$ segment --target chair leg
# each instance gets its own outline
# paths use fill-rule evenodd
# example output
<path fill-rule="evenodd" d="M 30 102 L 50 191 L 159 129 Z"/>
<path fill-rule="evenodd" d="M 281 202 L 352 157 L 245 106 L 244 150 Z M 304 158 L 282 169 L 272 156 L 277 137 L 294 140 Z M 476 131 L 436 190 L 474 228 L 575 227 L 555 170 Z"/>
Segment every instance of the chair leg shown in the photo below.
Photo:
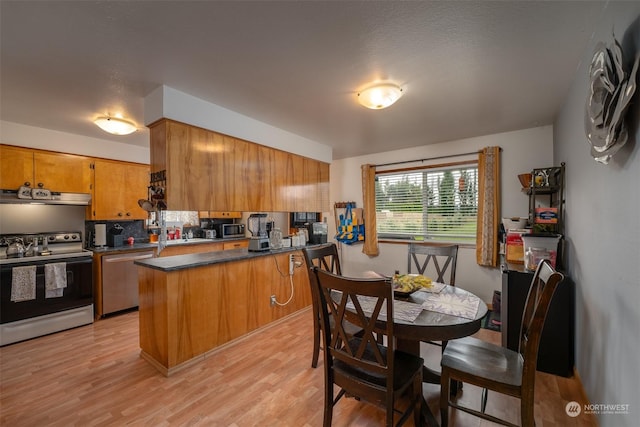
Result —
<path fill-rule="evenodd" d="M 331 427 L 332 421 L 332 415 L 334 403 L 333 388 L 333 384 L 325 384 L 325 398 L 323 420 L 323 427 Z"/>
<path fill-rule="evenodd" d="M 414 386 L 413 395 L 415 400 L 416 400 L 414 408 L 414 426 L 421 426 L 422 406 L 423 402 L 422 387 L 422 378 L 418 376 L 414 382 L 413 388 Z"/>
<path fill-rule="evenodd" d="M 488 390 L 487 388 L 483 388 L 482 390 L 481 399 L 481 412 L 484 413 L 485 413 L 488 396 Z"/>
<path fill-rule="evenodd" d="M 534 412 L 534 408 L 533 401 L 526 398 L 521 398 L 521 423 L 522 427 L 535 427 Z"/>
<path fill-rule="evenodd" d="M 457 396 L 458 392 L 463 389 L 463 382 L 455 380 L 453 380 L 450 385 L 450 396 L 453 397 Z M 442 353 L 444 353 L 444 351 L 447 345 L 448 341 L 442 341 Z"/>
<path fill-rule="evenodd" d="M 449 385 L 451 380 L 448 371 L 443 367 L 441 374 L 441 382 L 440 403 L 441 427 L 448 427 L 448 419 L 449 393 L 450 395 Z"/>
<path fill-rule="evenodd" d="M 311 363 L 312 368 L 316 368 L 318 363 L 320 347 L 320 327 L 319 320 L 314 316 L 314 324 L 313 326 L 314 330 L 313 335 L 314 333 L 314 343 L 312 359 L 312 365 Z"/>

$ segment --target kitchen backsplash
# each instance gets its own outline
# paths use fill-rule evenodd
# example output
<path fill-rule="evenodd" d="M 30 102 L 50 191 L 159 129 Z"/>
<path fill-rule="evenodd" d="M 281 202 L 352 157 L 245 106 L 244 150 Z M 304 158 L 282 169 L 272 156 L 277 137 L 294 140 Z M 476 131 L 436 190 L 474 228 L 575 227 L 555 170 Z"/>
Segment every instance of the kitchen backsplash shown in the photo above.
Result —
<path fill-rule="evenodd" d="M 106 224 L 107 235 L 111 229 L 119 225 L 123 228 L 122 235 L 125 240 L 129 237 L 134 237 L 135 241 L 141 243 L 150 241 L 147 231 L 144 227 L 144 220 L 134 220 L 130 221 L 85 221 L 85 225 L 86 247 L 92 247 L 93 245 L 95 234 L 95 224 Z"/>

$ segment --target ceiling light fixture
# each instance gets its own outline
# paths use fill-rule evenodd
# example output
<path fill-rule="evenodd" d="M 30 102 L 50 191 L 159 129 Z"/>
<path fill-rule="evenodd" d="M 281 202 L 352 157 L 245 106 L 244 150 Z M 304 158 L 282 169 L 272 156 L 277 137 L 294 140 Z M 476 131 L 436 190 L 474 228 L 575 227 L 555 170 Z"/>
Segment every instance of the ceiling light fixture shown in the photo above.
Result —
<path fill-rule="evenodd" d="M 370 87 L 358 93 L 358 99 L 361 105 L 370 109 L 383 109 L 388 107 L 395 103 L 402 95 L 402 89 L 397 85 L 390 83 L 381 83 Z"/>
<path fill-rule="evenodd" d="M 116 135 L 127 135 L 135 132 L 137 128 L 134 123 L 128 120 L 120 118 L 115 117 L 101 116 L 94 120 L 94 123 L 102 129 L 107 132 Z"/>

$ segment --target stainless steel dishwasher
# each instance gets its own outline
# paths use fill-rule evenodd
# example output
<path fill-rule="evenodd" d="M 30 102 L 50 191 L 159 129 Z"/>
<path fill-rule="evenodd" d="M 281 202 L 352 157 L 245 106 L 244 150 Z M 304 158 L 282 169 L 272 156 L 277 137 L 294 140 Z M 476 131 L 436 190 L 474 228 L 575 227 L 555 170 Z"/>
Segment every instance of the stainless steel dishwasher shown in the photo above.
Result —
<path fill-rule="evenodd" d="M 113 255 L 106 255 L 102 257 L 102 299 L 103 315 L 127 309 L 138 307 L 138 267 L 134 265 L 134 261 L 151 258 L 155 257 L 153 251 L 143 251 Z"/>

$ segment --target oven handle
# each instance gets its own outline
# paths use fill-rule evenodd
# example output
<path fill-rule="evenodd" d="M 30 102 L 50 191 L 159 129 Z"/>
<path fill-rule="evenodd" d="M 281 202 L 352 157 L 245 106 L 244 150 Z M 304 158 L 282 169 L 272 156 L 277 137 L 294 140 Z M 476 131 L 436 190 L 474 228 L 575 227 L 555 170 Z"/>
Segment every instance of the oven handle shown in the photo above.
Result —
<path fill-rule="evenodd" d="M 153 258 L 153 254 L 151 253 L 148 253 L 140 255 L 135 255 L 124 257 L 104 257 L 103 260 L 107 263 L 114 263 L 123 262 L 134 261 L 144 259 Z"/>

